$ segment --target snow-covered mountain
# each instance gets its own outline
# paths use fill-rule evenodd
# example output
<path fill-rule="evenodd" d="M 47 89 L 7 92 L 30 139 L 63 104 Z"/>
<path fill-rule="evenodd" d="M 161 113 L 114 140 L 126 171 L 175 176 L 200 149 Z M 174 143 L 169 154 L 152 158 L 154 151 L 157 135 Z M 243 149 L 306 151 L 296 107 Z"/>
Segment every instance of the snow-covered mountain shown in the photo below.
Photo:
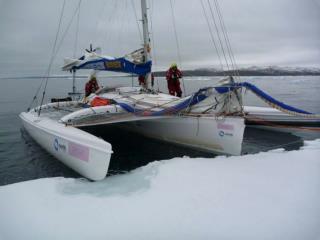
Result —
<path fill-rule="evenodd" d="M 243 68 L 239 69 L 240 72 L 254 72 L 267 75 L 320 75 L 320 68 L 310 67 L 289 67 L 269 66 L 263 67 L 251 66 L 253 67 Z"/>
<path fill-rule="evenodd" d="M 241 76 L 294 76 L 311 75 L 317 76 L 315 75 L 320 75 L 320 68 L 314 67 L 290 67 L 268 66 L 250 66 L 252 67 L 240 68 L 239 67 L 238 71 Z M 234 76 L 234 71 L 223 70 L 215 68 L 198 68 L 200 69 L 188 70 L 183 70 L 185 76 L 219 76 L 229 74 Z M 165 74 L 165 72 L 157 72 L 156 75 L 161 76 Z"/>

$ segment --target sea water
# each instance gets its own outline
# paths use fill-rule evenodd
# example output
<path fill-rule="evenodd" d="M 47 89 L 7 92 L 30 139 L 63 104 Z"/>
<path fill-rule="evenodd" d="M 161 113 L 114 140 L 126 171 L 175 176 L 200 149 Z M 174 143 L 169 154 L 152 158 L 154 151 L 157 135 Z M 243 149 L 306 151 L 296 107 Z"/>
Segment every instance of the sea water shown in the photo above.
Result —
<path fill-rule="evenodd" d="M 68 177 L 82 177 L 58 161 L 39 146 L 23 129 L 18 114 L 27 110 L 43 78 L 30 78 L 0 78 L 1 87 L 0 92 L 0 185 L 45 177 L 61 176 Z M 121 130 L 105 127 L 103 131 L 93 128 L 88 131 L 98 134 L 113 145 L 114 153 L 111 160 L 110 169 L 110 174 L 117 174 L 131 170 L 156 160 L 167 159 L 184 156 L 197 157 L 215 157 L 212 153 L 197 151 L 167 143 L 160 142 Z M 275 77 L 242 77 L 241 81 L 247 81 L 254 84 L 279 100 L 293 106 L 315 113 L 320 113 L 320 76 L 305 76 L 291 77 L 287 76 Z M 307 132 L 303 135 L 298 136 L 288 133 L 275 133 L 271 131 L 259 130 L 248 127 L 245 132 L 243 148 L 244 153 L 254 153 L 282 147 L 288 150 L 300 148 L 304 139 L 311 139 L 320 138 L 320 134 Z M 49 79 L 44 102 L 53 97 L 65 97 L 72 88 L 72 79 L 68 77 Z M 184 92 L 190 94 L 200 88 L 213 85 L 219 81 L 220 77 L 186 77 L 181 87 Z M 130 77 L 99 77 L 100 85 L 109 86 L 121 85 L 126 86 L 137 85 L 137 79 Z M 247 91 L 244 101 L 246 105 L 265 106 L 263 102 Z M 155 81 L 155 89 L 167 92 L 165 79 L 158 77 Z M 83 91 L 86 78 L 77 78 L 77 87 L 79 91 Z M 39 104 L 43 90 L 41 88 L 35 104 Z"/>

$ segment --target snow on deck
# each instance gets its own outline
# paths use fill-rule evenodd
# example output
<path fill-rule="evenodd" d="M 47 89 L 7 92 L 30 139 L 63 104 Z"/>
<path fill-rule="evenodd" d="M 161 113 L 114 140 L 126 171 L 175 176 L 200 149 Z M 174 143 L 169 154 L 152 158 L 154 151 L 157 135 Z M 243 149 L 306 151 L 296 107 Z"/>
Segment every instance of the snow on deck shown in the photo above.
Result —
<path fill-rule="evenodd" d="M 89 182 L 82 179 L 48 178 L 14 184 L 0 187 L 0 239 L 158 239 L 262 239 L 266 240 L 303 239 L 315 240 L 320 238 L 320 140 L 306 142 L 301 150 L 287 152 L 281 149 L 259 154 L 236 157 L 218 157 L 211 159 L 186 157 L 151 163 L 126 174 L 109 177 L 102 182 Z"/>

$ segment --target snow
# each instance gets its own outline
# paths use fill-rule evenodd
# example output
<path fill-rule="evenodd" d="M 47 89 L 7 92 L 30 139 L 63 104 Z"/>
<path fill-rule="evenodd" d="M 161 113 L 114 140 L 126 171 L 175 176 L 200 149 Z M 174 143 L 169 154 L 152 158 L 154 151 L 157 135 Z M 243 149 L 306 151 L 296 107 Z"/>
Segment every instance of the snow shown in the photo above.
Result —
<path fill-rule="evenodd" d="M 183 157 L 152 163 L 126 174 L 109 177 L 100 182 L 89 182 L 83 179 L 49 178 L 18 183 L 0 187 L 0 239 L 123 239 L 261 239 L 265 240 L 302 239 L 315 240 L 320 238 L 320 140 L 306 141 L 300 150 L 287 152 L 282 149 L 251 155 L 236 157 L 228 157 L 220 156 L 212 159 Z"/>

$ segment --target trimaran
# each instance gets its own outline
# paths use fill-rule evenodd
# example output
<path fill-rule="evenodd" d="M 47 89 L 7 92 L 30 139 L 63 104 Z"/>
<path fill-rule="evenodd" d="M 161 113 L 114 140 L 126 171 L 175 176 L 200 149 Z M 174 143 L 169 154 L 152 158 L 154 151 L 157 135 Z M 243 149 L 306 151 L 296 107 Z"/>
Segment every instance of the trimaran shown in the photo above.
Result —
<path fill-rule="evenodd" d="M 130 87 L 104 88 L 99 93 L 90 95 L 86 104 L 83 100 L 76 100 L 75 86 L 73 88 L 72 101 L 59 101 L 41 105 L 20 114 L 24 127 L 37 143 L 62 162 L 86 178 L 93 180 L 100 180 L 106 177 L 112 152 L 112 145 L 102 139 L 80 129 L 80 127 L 97 125 L 102 128 L 106 125 L 113 124 L 149 137 L 211 152 L 230 155 L 240 155 L 241 151 L 245 126 L 250 123 L 258 126 L 276 128 L 282 124 L 307 124 L 319 127 L 319 116 L 289 106 L 274 99 L 253 85 L 245 82 L 235 82 L 232 76 L 221 79 L 218 85 L 200 89 L 189 96 L 180 98 L 159 92 L 150 89 L 151 73 L 150 43 L 146 0 L 141 0 L 142 21 L 143 29 L 143 49 L 120 58 L 114 58 L 101 55 L 94 51 L 87 51 L 83 58 L 75 59 L 66 59 L 62 70 L 75 72 L 81 69 L 103 70 L 145 75 L 147 80 L 144 87 Z M 247 88 L 275 108 L 246 107 L 242 105 L 242 88 Z M 90 102 L 96 98 L 108 99 L 108 104 L 100 106 L 91 106 Z M 256 118 L 264 120 L 257 124 Z"/>

